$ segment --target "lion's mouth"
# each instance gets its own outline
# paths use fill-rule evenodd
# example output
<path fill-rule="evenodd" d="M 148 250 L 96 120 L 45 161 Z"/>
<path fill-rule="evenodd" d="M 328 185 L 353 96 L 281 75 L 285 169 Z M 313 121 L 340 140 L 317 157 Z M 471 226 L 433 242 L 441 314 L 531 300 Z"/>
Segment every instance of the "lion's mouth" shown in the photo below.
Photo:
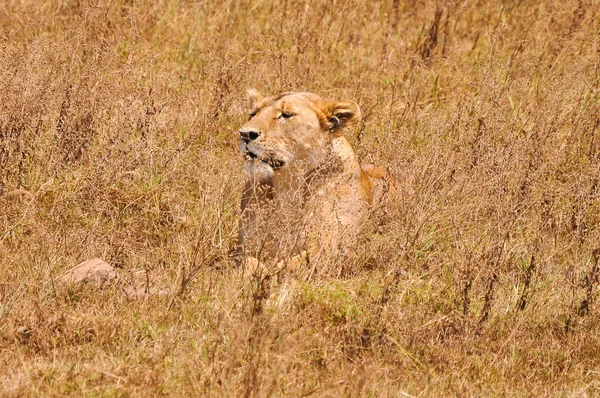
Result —
<path fill-rule="evenodd" d="M 247 160 L 253 160 L 258 158 L 258 155 L 250 151 L 246 151 L 244 154 L 244 158 Z"/>
<path fill-rule="evenodd" d="M 260 156 L 253 152 L 249 150 L 248 150 L 244 152 L 244 157 L 246 161 L 256 161 L 254 160 L 260 161 L 267 164 L 275 170 L 279 169 L 285 165 L 285 162 L 281 160 L 271 158 L 271 157 L 266 158 Z"/>

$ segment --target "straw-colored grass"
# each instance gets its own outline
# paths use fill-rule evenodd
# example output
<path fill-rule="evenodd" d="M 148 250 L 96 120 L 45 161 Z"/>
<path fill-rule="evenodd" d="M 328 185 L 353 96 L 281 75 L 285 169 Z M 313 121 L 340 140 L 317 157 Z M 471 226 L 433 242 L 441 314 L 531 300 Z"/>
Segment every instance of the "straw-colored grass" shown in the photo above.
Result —
<path fill-rule="evenodd" d="M 597 301 L 600 248 L 600 1 L 455 1 L 263 0 L 191 1 L 178 0 L 4 0 L 0 5 L 0 385 L 2 396 L 549 396 L 598 395 L 600 388 L 600 305 Z M 265 93 L 308 90 L 329 98 L 354 98 L 364 111 L 364 122 L 350 139 L 363 161 L 385 165 L 398 182 L 398 196 L 388 208 L 376 212 L 367 226 L 358 260 L 333 272 L 317 272 L 309 279 L 259 280 L 246 275 L 228 256 L 236 241 L 242 173 L 236 131 L 246 118 L 245 90 L 252 86 Z M 126 274 L 142 269 L 171 294 L 131 300 L 117 288 L 57 290 L 51 280 L 78 262 L 99 256 Z"/>

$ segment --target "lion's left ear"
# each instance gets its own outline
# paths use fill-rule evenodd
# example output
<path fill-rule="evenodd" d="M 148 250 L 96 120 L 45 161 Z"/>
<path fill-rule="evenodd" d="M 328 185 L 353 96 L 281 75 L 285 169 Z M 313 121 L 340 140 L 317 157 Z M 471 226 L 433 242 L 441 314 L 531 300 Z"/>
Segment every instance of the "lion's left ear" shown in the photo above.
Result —
<path fill-rule="evenodd" d="M 249 109 L 251 110 L 255 109 L 258 103 L 264 99 L 264 96 L 261 94 L 255 89 L 250 88 L 252 89 L 247 89 L 247 101 Z"/>
<path fill-rule="evenodd" d="M 324 112 L 327 118 L 327 126 L 331 133 L 342 134 L 350 129 L 360 122 L 361 118 L 361 113 L 359 105 L 355 102 L 351 100 L 342 100 L 328 103 Z"/>

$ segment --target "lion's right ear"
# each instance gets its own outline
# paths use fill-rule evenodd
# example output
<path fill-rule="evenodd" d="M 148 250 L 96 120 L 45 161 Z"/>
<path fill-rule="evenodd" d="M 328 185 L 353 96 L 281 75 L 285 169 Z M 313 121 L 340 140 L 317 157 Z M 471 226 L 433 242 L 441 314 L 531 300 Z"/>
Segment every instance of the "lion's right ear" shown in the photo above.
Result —
<path fill-rule="evenodd" d="M 263 100 L 264 96 L 259 93 L 256 89 L 248 89 L 247 92 L 247 96 L 248 106 L 251 110 L 256 108 L 259 102 Z"/>
<path fill-rule="evenodd" d="M 341 135 L 345 132 L 354 127 L 361 119 L 361 113 L 359 105 L 355 102 L 351 100 L 342 100 L 328 103 L 324 113 L 327 117 L 328 129 L 333 133 Z"/>

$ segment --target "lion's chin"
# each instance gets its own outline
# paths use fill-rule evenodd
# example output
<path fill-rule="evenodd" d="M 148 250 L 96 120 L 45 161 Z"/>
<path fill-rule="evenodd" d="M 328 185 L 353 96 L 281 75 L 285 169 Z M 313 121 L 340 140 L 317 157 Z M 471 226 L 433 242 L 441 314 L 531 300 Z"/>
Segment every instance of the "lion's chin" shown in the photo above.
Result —
<path fill-rule="evenodd" d="M 263 161 L 256 159 L 249 159 L 251 160 L 246 160 L 244 168 L 245 172 L 255 179 L 260 181 L 261 180 L 265 180 L 272 179 L 276 170 L 269 164 Z"/>

